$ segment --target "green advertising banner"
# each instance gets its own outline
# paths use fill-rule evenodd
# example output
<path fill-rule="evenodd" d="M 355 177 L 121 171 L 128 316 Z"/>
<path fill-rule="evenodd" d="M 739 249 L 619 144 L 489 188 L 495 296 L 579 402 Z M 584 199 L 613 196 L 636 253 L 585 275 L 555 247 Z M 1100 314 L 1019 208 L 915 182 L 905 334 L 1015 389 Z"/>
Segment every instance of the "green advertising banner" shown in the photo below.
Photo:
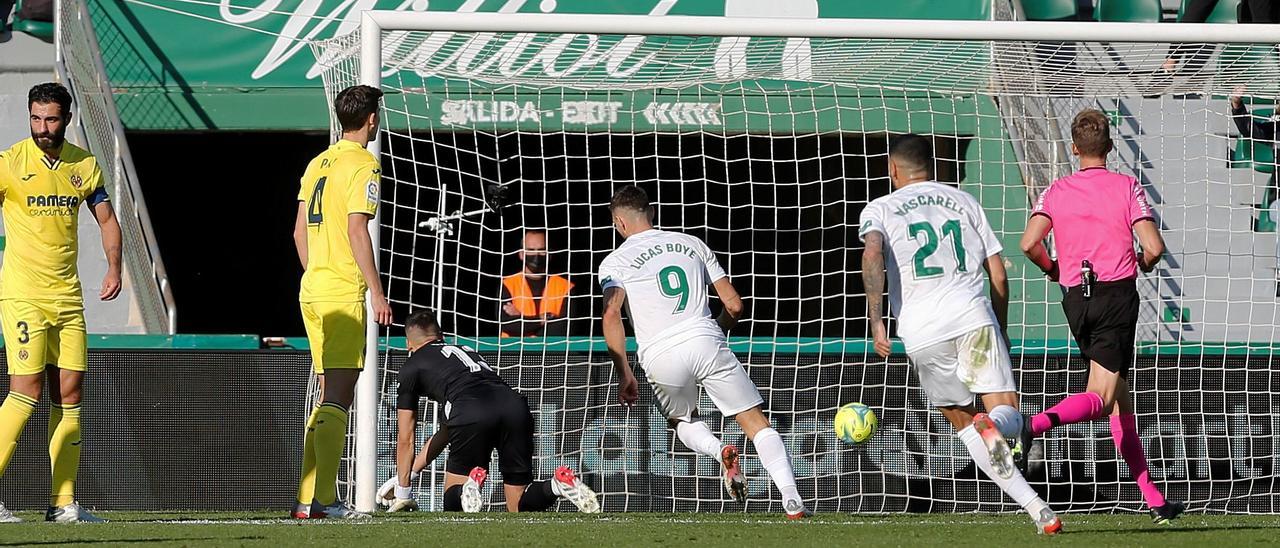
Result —
<path fill-rule="evenodd" d="M 749 93 L 734 85 L 735 91 L 711 95 L 703 87 L 692 91 L 654 90 L 594 94 L 563 92 L 539 95 L 513 93 L 466 98 L 467 94 L 387 97 L 388 122 L 393 127 L 421 130 L 429 129 L 499 131 L 507 130 L 644 132 L 658 130 L 722 130 L 727 132 L 820 133 L 839 131 L 857 133 L 905 132 L 936 133 L 947 135 L 973 135 L 989 133 L 979 125 L 998 126 L 998 118 L 990 111 L 979 114 L 978 103 L 992 104 L 974 97 L 939 100 L 920 97 L 848 96 L 829 95 L 831 88 L 820 89 L 828 94 L 800 93 L 793 96 Z"/>
<path fill-rule="evenodd" d="M 89 0 L 107 68 L 126 125 L 133 130 L 273 129 L 327 130 L 327 117 L 316 62 L 307 42 L 350 33 L 358 27 L 360 11 L 371 9 L 410 11 L 537 13 L 582 13 L 703 16 L 974 19 L 989 19 L 991 0 L 902 0 L 890 3 L 836 0 L 212 0 L 197 2 L 184 0 Z M 579 120 L 606 120 L 622 113 L 638 114 L 650 126 L 672 125 L 684 121 L 708 123 L 721 117 L 713 101 L 662 101 L 635 105 L 629 97 L 619 105 L 588 105 L 534 104 L 512 97 L 517 107 L 505 102 L 490 104 L 431 104 L 432 120 L 439 120 L 446 109 L 453 120 L 530 122 L 532 115 L 572 126 Z M 426 89 L 443 84 L 428 77 Z"/>

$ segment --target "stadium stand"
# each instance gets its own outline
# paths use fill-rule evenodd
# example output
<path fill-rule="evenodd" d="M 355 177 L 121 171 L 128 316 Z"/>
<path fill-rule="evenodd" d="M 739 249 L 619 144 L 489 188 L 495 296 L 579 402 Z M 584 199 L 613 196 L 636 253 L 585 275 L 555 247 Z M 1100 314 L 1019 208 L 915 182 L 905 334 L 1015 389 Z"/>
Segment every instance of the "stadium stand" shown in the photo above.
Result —
<path fill-rule="evenodd" d="M 1237 23 L 1238 19 L 1238 9 L 1240 0 L 1218 0 L 1214 8 L 1207 18 L 1204 22 L 1209 23 Z M 1183 23 L 1188 6 L 1192 0 L 1182 0 L 1179 9 L 1178 21 Z"/>
<path fill-rule="evenodd" d="M 21 32 L 40 39 L 46 42 L 51 42 L 54 37 L 54 25 L 52 21 L 45 21 L 32 18 L 23 19 L 21 15 L 23 12 L 23 0 L 19 0 L 15 6 L 13 21 L 13 30 L 17 32 Z"/>
<path fill-rule="evenodd" d="M 1275 173 L 1276 165 L 1274 143 L 1240 137 L 1236 141 L 1236 145 L 1232 151 L 1229 166 L 1233 168 L 1251 168 L 1261 173 Z M 1273 109 L 1256 109 L 1251 112 L 1254 117 L 1265 119 L 1271 117 Z"/>
<path fill-rule="evenodd" d="M 1094 17 L 1097 21 L 1106 22 L 1159 22 L 1163 19 L 1162 8 L 1160 0 L 1098 0 L 1095 6 Z"/>
<path fill-rule="evenodd" d="M 1076 0 L 1023 0 L 1022 5 L 1025 19 L 1033 21 L 1071 21 L 1078 20 L 1078 11 L 1079 7 Z"/>
<path fill-rule="evenodd" d="M 609 137 L 612 163 L 603 172 L 594 164 L 579 193 L 563 200 L 542 190 L 521 195 L 521 202 L 566 217 L 597 205 L 611 169 L 632 169 L 631 178 L 693 182 L 662 204 L 671 226 L 714 227 L 743 279 L 760 269 L 760 281 L 748 283 L 761 306 L 753 312 L 763 325 L 784 314 L 766 307 L 822 301 L 800 294 L 771 298 L 777 280 L 817 279 L 813 274 L 777 272 L 778 257 L 821 256 L 813 248 L 779 249 L 772 234 L 751 242 L 740 237 L 754 233 L 720 230 L 717 220 L 694 219 L 696 213 L 726 216 L 741 203 L 727 202 L 718 192 L 737 176 L 733 162 L 756 170 L 750 193 L 734 193 L 728 200 L 749 200 L 752 209 L 781 211 L 760 224 L 760 231 L 800 235 L 802 225 L 829 227 L 849 206 L 871 199 L 881 183 L 879 137 L 917 127 L 936 134 L 939 148 L 952 150 L 950 174 L 939 178 L 987 197 L 982 207 L 998 214 L 1001 233 L 1015 233 L 1024 219 L 1033 170 L 1051 171 L 1068 154 L 1056 154 L 1065 141 L 1051 122 L 1067 110 L 1069 100 L 1105 100 L 1125 146 L 1116 154 L 1120 165 L 1140 173 L 1151 192 L 1159 192 L 1171 232 L 1223 235 L 1231 259 L 1249 259 L 1233 280 L 1207 275 L 1203 259 L 1220 260 L 1220 251 L 1179 252 L 1176 258 L 1200 262 L 1153 278 L 1152 329 L 1171 330 L 1139 353 L 1134 385 L 1149 388 L 1141 400 L 1161 479 L 1189 492 L 1199 501 L 1196 511 L 1275 512 L 1280 502 L 1276 499 L 1274 465 L 1280 446 L 1271 443 L 1280 422 L 1271 421 L 1274 345 L 1264 339 L 1268 320 L 1236 315 L 1230 323 L 1212 319 L 1225 317 L 1241 289 L 1253 290 L 1260 280 L 1270 292 L 1270 257 L 1254 244 L 1271 244 L 1248 231 L 1247 222 L 1254 221 L 1252 232 L 1275 232 L 1270 213 L 1259 213 L 1257 193 L 1265 205 L 1275 201 L 1275 151 L 1270 144 L 1232 136 L 1217 93 L 1116 97 L 1070 92 L 1075 77 L 1101 69 L 1087 57 L 1119 51 L 1120 58 L 1148 68 L 1164 48 L 1117 47 L 1106 42 L 1032 42 L 1029 55 L 1005 58 L 1032 59 L 1049 70 L 1035 76 L 1063 86 L 1058 102 L 1037 103 L 1006 94 L 993 101 L 947 95 L 947 83 L 908 93 L 889 85 L 870 86 L 853 97 L 808 84 L 798 90 L 771 83 L 732 87 L 742 105 L 720 102 L 720 94 L 700 88 L 694 104 L 675 93 L 654 92 L 647 109 L 627 95 L 631 127 L 618 122 L 615 133 L 562 131 L 549 125 L 519 133 L 479 105 L 496 107 L 518 97 L 489 93 L 480 85 L 447 91 L 401 85 L 399 97 L 438 93 L 421 104 L 438 110 L 417 113 L 418 134 L 388 118 L 386 177 L 400 185 L 383 199 L 391 213 L 382 228 L 414 238 L 427 237 L 417 229 L 434 202 L 436 182 L 457 175 L 470 183 L 500 171 L 504 182 L 517 166 L 563 187 L 594 157 L 581 152 Z M 171 226 L 157 225 L 173 243 L 174 272 L 208 284 L 180 287 L 188 295 L 214 293 L 205 309 L 182 301 L 188 317 L 210 317 L 225 309 L 231 333 L 289 334 L 286 328 L 260 321 L 276 308 L 287 310 L 287 318 L 297 317 L 295 256 L 291 251 L 259 263 L 256 253 L 271 246 L 276 208 L 289 214 L 277 216 L 288 222 L 295 206 L 296 178 L 301 165 L 292 158 L 297 147 L 271 141 L 287 131 L 321 141 L 327 119 L 320 89 L 238 85 L 199 77 L 199 64 L 224 57 L 202 51 L 184 56 L 161 28 L 174 13 L 130 1 L 63 0 L 65 6 L 81 6 L 83 17 L 70 24 L 62 17 L 56 39 L 53 24 L 25 20 L 10 44 L 0 44 L 0 148 L 26 136 L 25 89 L 52 78 L 53 47 L 40 41 L 55 38 L 60 46 L 80 53 L 80 65 L 61 67 L 76 90 L 77 109 L 97 108 L 98 116 L 78 114 L 77 122 L 98 121 L 72 130 L 71 138 L 106 158 L 129 159 L 128 147 L 121 148 L 127 133 L 139 153 L 140 177 L 118 160 L 118 186 L 147 179 L 157 214 L 181 221 Z M 309 361 L 305 340 L 251 335 L 98 336 L 116 329 L 92 323 L 125 319 L 124 313 L 89 311 L 91 369 L 86 399 L 97 411 L 85 417 L 86 430 L 104 442 L 85 452 L 84 499 L 109 511 L 282 509 L 291 505 L 306 413 L 313 406 L 305 396 Z M 789 324 L 823 336 L 783 337 L 773 324 L 732 341 L 770 397 L 773 411 L 787 418 L 804 455 L 806 485 L 829 511 L 887 512 L 1010 511 L 990 495 L 989 483 L 976 480 L 974 468 L 953 467 L 954 448 L 937 442 L 936 417 L 920 410 L 919 392 L 902 355 L 874 361 L 854 330 L 823 325 L 798 311 Z M 400 276 L 406 308 L 429 299 L 445 300 L 454 326 L 469 328 L 464 336 L 494 331 L 495 337 L 467 339 L 527 396 L 546 438 L 539 439 L 539 464 L 559 458 L 590 462 L 593 481 L 607 489 L 610 511 L 724 511 L 719 477 L 681 451 L 656 415 L 642 415 L 651 404 L 621 416 L 609 395 L 603 352 L 592 340 L 522 340 L 514 344 L 496 338 L 494 307 L 481 299 L 500 294 L 494 275 L 489 286 L 440 283 L 429 296 L 420 288 L 415 302 L 411 283 L 426 286 L 435 267 Z M 1192 0 L 899 0 L 897 3 L 851 2 L 840 6 L 840 17 L 1006 21 L 1012 11 L 992 7 L 1021 5 L 1020 18 L 1039 21 L 1173 22 Z M 1053 487 L 1053 502 L 1074 511 L 1135 511 L 1135 493 L 1119 490 L 1124 474 L 1110 441 L 1084 428 L 1050 440 L 1035 486 Z M 1029 338 L 1024 328 L 1019 352 L 1027 404 L 1040 410 L 1065 389 L 1081 364 L 1066 342 Z M 881 435 L 862 447 L 843 447 L 829 436 L 829 412 L 855 397 L 883 413 Z M 249 229 L 212 224 L 187 197 L 208 191 L 204 178 L 246 179 L 218 187 L 224 196 L 244 196 L 233 217 L 219 220 L 228 225 L 252 218 Z M 812 117 L 817 124 L 836 121 L 810 140 L 812 130 L 782 121 L 754 133 L 706 122 L 707 104 L 734 114 L 767 114 L 771 120 Z M 486 239 L 467 268 L 498 274 L 510 247 L 501 240 L 523 226 L 514 212 L 497 226 L 483 227 Z M 805 171 L 857 181 L 829 183 L 838 194 L 852 188 L 867 194 L 841 195 L 832 209 L 791 198 L 770 187 L 823 184 L 796 174 Z M 271 151 L 267 167 L 259 159 L 207 161 L 166 174 L 180 142 L 201 152 L 223 150 Z M 45 505 L 45 486 L 38 482 L 0 482 L 0 499 L 15 509 L 38 511 Z M 47 474 L 47 458 L 39 442 L 20 447 L 9 472 L 14 477 Z M 564 93 L 549 91 L 526 99 L 543 117 L 565 116 Z M 392 378 L 405 359 L 403 339 L 375 344 L 384 351 L 378 367 Z M 301 80 L 314 60 L 275 58 L 274 78 Z M 1171 285 L 1188 280 L 1231 283 L 1236 293 L 1212 293 L 1209 299 Z M 643 164 L 622 148 L 644 152 L 643 157 L 678 167 L 687 180 L 633 168 Z M 445 127 L 443 103 L 476 107 L 469 120 L 430 134 L 420 129 Z M 1049 334 L 1057 302 L 1033 300 L 1032 310 L 1041 315 L 1023 321 Z M 245 40 L 277 40 L 269 26 L 287 15 L 305 20 L 306 15 L 282 11 L 259 21 L 263 32 L 238 34 Z M 1214 61 L 1274 55 L 1268 47 L 1227 46 Z M 601 222 L 560 223 L 560 230 L 608 236 L 614 234 Z M 1220 0 L 1208 22 L 1234 22 L 1240 0 Z M 394 242 L 380 249 L 398 261 L 433 257 L 425 245 L 400 254 Z M 242 85 L 255 68 L 272 76 L 270 61 L 256 58 L 223 71 L 241 70 Z M 1200 342 L 1205 325 L 1249 331 L 1227 332 L 1232 343 Z M 1038 276 L 1019 276 L 1019 300 L 1037 299 Z M 856 317 L 861 301 L 843 302 L 822 314 Z M 340 487 L 351 496 L 356 466 L 340 468 Z M 784 13 L 801 4 L 810 5 L 816 18 L 818 0 L 774 0 Z M 45 415 L 29 421 L 24 440 L 42 437 Z M 648 144 L 630 133 L 669 134 L 655 139 L 651 156 L 642 148 Z M 95 238 L 84 238 L 84 260 L 98 258 Z M 1044 149 L 1010 148 L 1015 139 L 1039 140 Z M 381 449 L 376 453 L 379 480 L 392 466 Z M 575 261 L 591 260 L 601 245 L 582 246 Z M 812 290 L 821 296 L 857 297 L 853 290 Z M 677 129 L 676 111 L 700 120 Z M 501 134 L 491 154 L 475 144 Z M 385 422 L 377 422 L 379 448 L 386 448 Z M 30 60 L 28 69 L 6 70 L 6 63 Z M 934 50 L 942 67 L 952 64 L 945 50 Z M 474 169 L 447 165 L 477 157 Z M 839 249 L 816 250 L 845 253 L 844 242 L 853 242 L 841 231 Z M 487 305 L 469 313 L 464 298 Z M 384 403 L 392 384 L 383 382 L 378 395 Z M 284 200 L 273 202 L 272 192 L 286 186 Z M 433 493 L 434 482 L 423 479 L 421 493 Z M 201 30 L 199 18 L 175 19 Z M 101 273 L 81 267 L 86 283 Z M 767 494 L 751 510 L 769 510 Z M 220 260 L 221 248 L 230 248 L 234 260 Z M 1205 311 L 1183 302 L 1223 306 Z M 246 288 L 266 287 L 260 300 Z M 716 144 L 725 150 L 724 159 L 709 151 Z M 218 293 L 205 287 L 226 286 L 230 291 Z M 1056 25 L 1076 29 L 1107 25 Z M 16 72 L 20 83 L 10 83 L 8 72 Z M 775 106 L 765 96 L 788 100 Z M 203 36 L 200 46 L 216 32 L 186 36 Z M 702 2 L 720 10 L 719 0 Z M 946 21 L 922 21 L 922 25 L 946 24 Z M 985 55 L 999 48 L 973 49 Z M 727 5 L 752 1 L 724 0 Z"/>

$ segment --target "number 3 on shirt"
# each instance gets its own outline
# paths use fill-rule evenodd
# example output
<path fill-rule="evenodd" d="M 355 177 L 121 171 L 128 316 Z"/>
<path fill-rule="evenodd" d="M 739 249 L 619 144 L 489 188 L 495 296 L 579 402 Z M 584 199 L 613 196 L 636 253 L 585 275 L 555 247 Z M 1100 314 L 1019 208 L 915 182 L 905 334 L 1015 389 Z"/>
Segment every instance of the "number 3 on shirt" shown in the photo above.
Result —
<path fill-rule="evenodd" d="M 322 197 L 327 177 L 320 177 L 316 183 L 308 204 L 307 215 L 307 224 L 321 224 L 323 221 L 322 202 Z"/>
<path fill-rule="evenodd" d="M 684 311 L 688 303 L 690 290 L 686 273 L 682 268 L 673 265 L 663 268 L 658 274 L 658 285 L 661 291 L 666 297 L 678 299 L 676 308 L 672 312 L 673 315 Z"/>
<path fill-rule="evenodd" d="M 909 225 L 908 230 L 912 239 L 920 243 L 920 247 L 914 255 L 914 278 L 919 279 L 931 278 L 942 275 L 944 271 L 943 267 L 927 266 L 924 262 L 937 251 L 939 243 L 938 233 L 929 222 L 917 222 Z M 959 221 L 952 219 L 942 224 L 941 231 L 944 237 L 951 236 L 958 272 L 967 272 L 966 256 L 962 240 L 962 233 Z M 924 235 L 924 241 L 920 242 L 920 235 Z"/>

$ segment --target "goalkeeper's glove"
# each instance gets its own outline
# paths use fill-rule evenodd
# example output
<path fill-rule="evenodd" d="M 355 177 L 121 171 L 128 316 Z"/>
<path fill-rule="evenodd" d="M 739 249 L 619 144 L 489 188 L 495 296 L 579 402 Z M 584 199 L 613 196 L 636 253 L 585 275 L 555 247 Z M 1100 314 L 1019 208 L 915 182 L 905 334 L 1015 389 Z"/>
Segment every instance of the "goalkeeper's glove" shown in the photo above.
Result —
<path fill-rule="evenodd" d="M 413 497 L 411 487 L 402 487 L 397 484 L 394 488 L 394 499 L 387 512 L 401 512 L 416 511 L 418 507 L 416 501 Z"/>
<path fill-rule="evenodd" d="M 381 485 L 377 493 L 376 500 L 383 506 L 391 506 L 396 499 L 395 491 L 398 486 L 398 475 L 393 475 Z M 410 478 L 410 483 L 416 482 L 420 474 L 417 472 L 412 472 Z"/>

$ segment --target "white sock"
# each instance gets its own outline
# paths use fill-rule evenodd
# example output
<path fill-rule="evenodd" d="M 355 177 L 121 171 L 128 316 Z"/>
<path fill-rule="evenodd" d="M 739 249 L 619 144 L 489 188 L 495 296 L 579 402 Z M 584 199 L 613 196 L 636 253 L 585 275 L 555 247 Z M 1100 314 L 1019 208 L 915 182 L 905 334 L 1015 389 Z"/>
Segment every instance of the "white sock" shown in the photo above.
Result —
<path fill-rule="evenodd" d="M 560 482 L 553 479 L 550 482 L 551 489 L 554 495 L 558 497 L 563 496 L 560 486 Z"/>
<path fill-rule="evenodd" d="M 681 421 L 676 426 L 677 437 L 688 448 L 700 454 L 708 456 L 719 461 L 720 457 L 721 441 L 709 429 L 704 422 L 698 421 L 691 422 Z"/>
<path fill-rule="evenodd" d="M 768 472 L 774 484 L 779 490 L 782 495 L 785 507 L 787 502 L 794 500 L 803 504 L 798 493 L 791 463 L 784 444 L 779 434 L 771 426 L 758 431 L 752 441 L 762 464 Z"/>
<path fill-rule="evenodd" d="M 1038 496 L 1016 469 L 1012 477 L 1005 479 L 998 477 L 993 468 L 989 451 L 974 427 L 971 425 L 957 432 L 958 437 L 962 440 L 978 467 L 1006 493 L 1035 519 L 1039 516 L 1041 509 L 1048 507 Z"/>
<path fill-rule="evenodd" d="M 1002 436 L 1009 438 L 1015 438 L 1020 434 L 1023 427 L 1023 418 L 1022 414 L 1009 405 L 998 405 L 987 414 L 996 425 Z"/>

